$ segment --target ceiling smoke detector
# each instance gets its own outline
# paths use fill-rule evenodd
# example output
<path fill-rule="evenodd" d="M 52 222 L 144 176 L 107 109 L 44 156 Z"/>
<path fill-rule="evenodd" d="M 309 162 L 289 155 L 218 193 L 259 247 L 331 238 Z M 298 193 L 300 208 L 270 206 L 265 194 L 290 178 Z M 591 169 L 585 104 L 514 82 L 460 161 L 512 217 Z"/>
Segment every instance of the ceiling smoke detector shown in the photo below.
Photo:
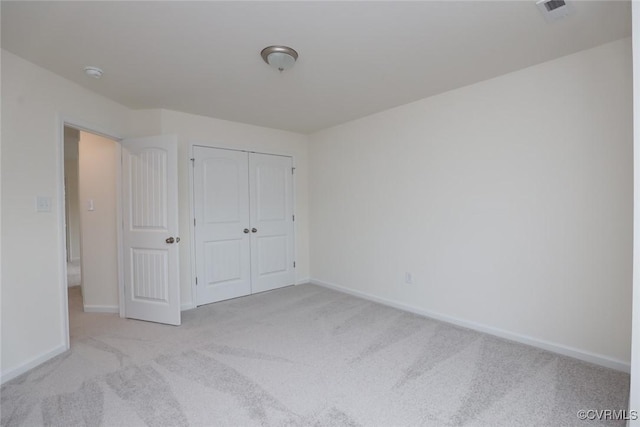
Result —
<path fill-rule="evenodd" d="M 85 74 L 90 77 L 97 79 L 101 78 L 103 74 L 103 70 L 97 67 L 92 66 L 88 66 L 84 68 L 84 70 Z"/>
<path fill-rule="evenodd" d="M 571 6 L 564 0 L 538 0 L 536 4 L 543 15 L 548 22 L 552 22 L 563 18 L 570 14 L 572 10 Z"/>

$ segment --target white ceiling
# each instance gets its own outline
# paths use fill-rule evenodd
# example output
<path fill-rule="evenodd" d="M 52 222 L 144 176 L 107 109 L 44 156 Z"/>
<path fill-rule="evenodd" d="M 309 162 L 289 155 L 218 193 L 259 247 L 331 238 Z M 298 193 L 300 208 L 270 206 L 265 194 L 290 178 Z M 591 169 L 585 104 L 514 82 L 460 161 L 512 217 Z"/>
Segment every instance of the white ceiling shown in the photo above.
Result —
<path fill-rule="evenodd" d="M 162 2 L 24 1 L 1 1 L 1 47 L 133 109 L 162 108 L 299 132 L 308 133 L 406 103 L 632 35 L 630 2 L 604 1 L 573 2 L 574 14 L 560 21 L 548 24 L 532 0 L 489 2 L 485 1 L 339 2 L 317 1 L 199 2 L 183 1 Z M 292 46 L 301 55 L 293 69 L 280 73 L 264 64 L 259 52 L 272 43 Z M 85 76 L 82 69 L 89 64 L 103 68 L 106 74 L 100 81 Z"/>

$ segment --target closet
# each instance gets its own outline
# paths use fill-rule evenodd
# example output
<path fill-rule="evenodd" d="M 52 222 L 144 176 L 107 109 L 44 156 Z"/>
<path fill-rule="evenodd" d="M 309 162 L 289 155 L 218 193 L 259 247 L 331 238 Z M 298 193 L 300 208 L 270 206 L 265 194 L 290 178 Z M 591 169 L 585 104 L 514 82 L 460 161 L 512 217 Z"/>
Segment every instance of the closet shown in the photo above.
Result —
<path fill-rule="evenodd" d="M 193 154 L 195 255 L 196 273 L 196 304 L 201 305 L 295 284 L 294 246 L 293 181 L 292 157 L 207 147 L 193 146 Z"/>

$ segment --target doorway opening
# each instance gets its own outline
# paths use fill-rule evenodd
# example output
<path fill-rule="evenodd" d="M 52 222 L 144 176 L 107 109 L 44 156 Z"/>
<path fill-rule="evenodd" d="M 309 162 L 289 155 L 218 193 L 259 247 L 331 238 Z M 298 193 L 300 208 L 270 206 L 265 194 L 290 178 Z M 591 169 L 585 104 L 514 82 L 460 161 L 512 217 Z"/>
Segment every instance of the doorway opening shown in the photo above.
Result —
<path fill-rule="evenodd" d="M 64 129 L 64 174 L 65 214 L 66 251 L 67 271 L 67 286 L 70 288 L 80 287 L 81 283 L 80 215 L 78 188 L 78 154 L 80 134 L 80 130 L 65 126 Z"/>
<path fill-rule="evenodd" d="M 118 209 L 118 165 L 121 151 L 117 140 L 64 122 L 63 133 L 63 158 L 64 214 L 66 281 L 69 320 L 73 320 L 74 313 L 87 312 L 119 313 L 119 286 L 117 213 Z M 69 338 L 74 335 L 68 321 Z"/>

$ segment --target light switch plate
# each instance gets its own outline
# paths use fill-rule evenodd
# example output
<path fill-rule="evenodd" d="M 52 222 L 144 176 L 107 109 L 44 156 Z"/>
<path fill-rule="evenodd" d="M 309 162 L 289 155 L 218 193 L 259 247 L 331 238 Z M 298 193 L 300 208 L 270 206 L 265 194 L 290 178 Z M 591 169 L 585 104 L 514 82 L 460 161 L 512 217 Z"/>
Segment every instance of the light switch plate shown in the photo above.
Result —
<path fill-rule="evenodd" d="M 52 208 L 52 198 L 47 196 L 37 196 L 36 199 L 36 211 L 39 212 L 51 212 Z"/>

